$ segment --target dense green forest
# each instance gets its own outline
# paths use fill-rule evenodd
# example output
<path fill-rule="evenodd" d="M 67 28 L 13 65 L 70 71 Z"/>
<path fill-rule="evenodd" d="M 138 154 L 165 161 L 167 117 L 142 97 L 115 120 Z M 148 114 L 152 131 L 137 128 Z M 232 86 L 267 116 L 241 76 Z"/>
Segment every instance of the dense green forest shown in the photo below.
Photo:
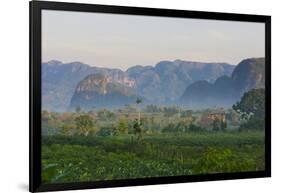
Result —
<path fill-rule="evenodd" d="M 264 89 L 253 89 L 245 94 L 232 108 L 226 109 L 216 107 L 202 110 L 195 110 L 173 106 L 143 105 L 141 99 L 137 99 L 135 103 L 118 109 L 95 109 L 85 112 L 78 105 L 75 112 L 59 112 L 42 111 L 42 179 L 44 183 L 50 183 L 105 180 L 139 178 L 163 176 L 169 176 L 190 175 L 212 173 L 252 171 L 264 170 Z"/>

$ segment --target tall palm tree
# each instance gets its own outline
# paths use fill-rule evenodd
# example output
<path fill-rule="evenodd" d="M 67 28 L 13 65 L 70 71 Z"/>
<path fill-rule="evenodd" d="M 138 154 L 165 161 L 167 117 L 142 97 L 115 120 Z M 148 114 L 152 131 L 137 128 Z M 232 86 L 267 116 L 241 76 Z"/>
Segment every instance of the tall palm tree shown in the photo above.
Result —
<path fill-rule="evenodd" d="M 136 100 L 137 108 L 139 104 L 142 103 L 142 99 L 141 98 L 137 98 Z M 138 108 L 138 123 L 140 126 L 140 108 Z"/>

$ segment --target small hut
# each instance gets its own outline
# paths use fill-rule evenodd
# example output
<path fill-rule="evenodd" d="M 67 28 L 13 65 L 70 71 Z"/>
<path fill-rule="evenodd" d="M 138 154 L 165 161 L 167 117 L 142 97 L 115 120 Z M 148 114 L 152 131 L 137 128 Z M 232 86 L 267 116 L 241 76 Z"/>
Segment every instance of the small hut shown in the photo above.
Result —
<path fill-rule="evenodd" d="M 222 108 L 218 108 L 220 109 L 213 109 L 207 112 L 202 115 L 200 120 L 199 125 L 204 128 L 211 130 L 215 129 L 217 130 L 221 130 L 225 129 L 226 125 L 226 113 L 224 109 Z"/>

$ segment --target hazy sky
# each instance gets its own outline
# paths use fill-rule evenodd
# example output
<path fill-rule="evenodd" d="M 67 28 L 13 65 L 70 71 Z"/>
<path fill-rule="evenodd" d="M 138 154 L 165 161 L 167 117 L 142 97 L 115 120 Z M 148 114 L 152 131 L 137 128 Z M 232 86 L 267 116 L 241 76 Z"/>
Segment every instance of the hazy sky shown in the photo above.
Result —
<path fill-rule="evenodd" d="M 60 60 L 63 62 L 69 62 L 78 61 L 92 65 L 97 66 L 126 69 L 131 66 L 136 65 L 154 65 L 162 60 L 174 60 L 178 59 L 194 61 L 213 62 L 227 62 L 233 64 L 239 63 L 242 59 L 252 57 L 264 57 L 265 38 L 264 23 L 222 21 L 195 19 L 170 18 L 166 17 L 136 16 L 128 15 L 59 11 L 54 11 L 44 10 L 42 14 L 42 59 L 44 63 L 50 60 Z"/>

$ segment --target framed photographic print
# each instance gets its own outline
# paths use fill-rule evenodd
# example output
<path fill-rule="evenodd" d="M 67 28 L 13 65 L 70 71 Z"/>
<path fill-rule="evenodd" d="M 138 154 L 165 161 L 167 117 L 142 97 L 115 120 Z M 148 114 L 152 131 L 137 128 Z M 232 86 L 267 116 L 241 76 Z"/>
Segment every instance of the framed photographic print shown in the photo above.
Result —
<path fill-rule="evenodd" d="M 51 2 L 31 1 L 30 6 L 30 192 L 83 189 L 201 181 L 267 177 L 271 176 L 271 30 L 270 16 L 147 8 Z"/>

